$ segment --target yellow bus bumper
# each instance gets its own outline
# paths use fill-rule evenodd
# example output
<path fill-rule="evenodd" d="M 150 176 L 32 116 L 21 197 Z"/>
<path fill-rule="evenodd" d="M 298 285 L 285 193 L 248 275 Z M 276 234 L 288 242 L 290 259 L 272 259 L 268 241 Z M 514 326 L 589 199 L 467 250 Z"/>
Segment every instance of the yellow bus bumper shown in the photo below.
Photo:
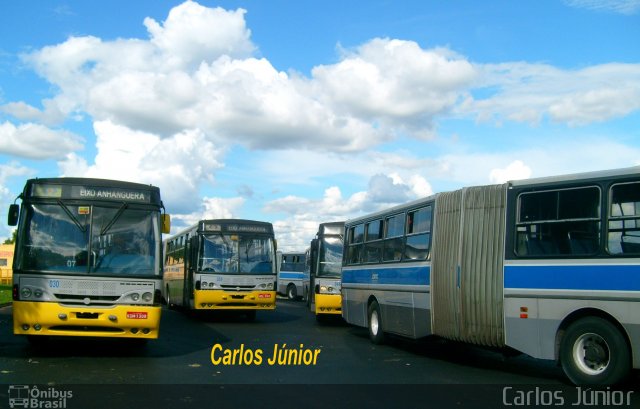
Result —
<path fill-rule="evenodd" d="M 274 310 L 276 305 L 276 291 L 270 291 L 232 292 L 219 290 L 194 290 L 194 309 L 214 309 L 237 310 Z"/>
<path fill-rule="evenodd" d="M 315 314 L 341 314 L 342 310 L 341 305 L 341 294 L 315 294 Z"/>
<path fill-rule="evenodd" d="M 15 335 L 41 335 L 76 336 L 152 339 L 158 339 L 161 310 L 161 306 L 144 306 L 120 305 L 103 307 L 89 306 L 64 306 L 60 304 L 51 302 L 37 302 L 13 301 L 13 329 Z"/>

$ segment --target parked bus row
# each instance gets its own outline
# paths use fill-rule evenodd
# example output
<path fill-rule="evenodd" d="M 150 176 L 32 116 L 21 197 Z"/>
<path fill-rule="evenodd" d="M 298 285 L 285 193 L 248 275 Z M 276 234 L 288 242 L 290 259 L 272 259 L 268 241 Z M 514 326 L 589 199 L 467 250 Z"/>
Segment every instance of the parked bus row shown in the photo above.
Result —
<path fill-rule="evenodd" d="M 328 315 L 341 316 L 350 324 L 367 328 L 372 342 L 381 344 L 388 333 L 410 338 L 432 336 L 494 348 L 511 348 L 536 358 L 557 360 L 570 380 L 577 384 L 613 384 L 625 378 L 632 368 L 640 368 L 640 168 L 631 168 L 477 186 L 442 193 L 343 222 L 322 223 L 305 253 L 278 253 L 272 224 L 246 220 L 203 220 L 164 241 L 164 282 L 160 234 L 169 228 L 157 187 L 121 182 L 69 178 L 29 180 L 21 197 L 23 206 L 11 205 L 10 224 L 19 222 L 14 269 L 14 333 L 28 335 L 86 335 L 157 338 L 162 296 L 168 305 L 197 310 L 231 309 L 244 311 L 251 319 L 258 310 L 274 310 L 277 291 L 291 299 L 302 297 L 319 320 Z"/>

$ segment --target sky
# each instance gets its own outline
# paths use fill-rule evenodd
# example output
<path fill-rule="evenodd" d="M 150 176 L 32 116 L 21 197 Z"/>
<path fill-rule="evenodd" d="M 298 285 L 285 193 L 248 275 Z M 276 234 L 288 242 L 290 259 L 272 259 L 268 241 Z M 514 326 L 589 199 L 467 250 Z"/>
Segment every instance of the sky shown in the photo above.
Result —
<path fill-rule="evenodd" d="M 66 176 L 116 179 L 158 185 L 174 232 L 205 218 L 241 218 L 272 222 L 282 251 L 304 251 L 320 223 L 345 220 L 442 191 L 512 180 L 640 165 L 640 0 L 394 1 L 231 0 L 227 1 L 112 0 L 107 2 L 25 0 L 0 4 L 0 205 L 5 215 L 29 178 Z M 13 228 L 0 223 L 0 238 L 10 237 Z"/>

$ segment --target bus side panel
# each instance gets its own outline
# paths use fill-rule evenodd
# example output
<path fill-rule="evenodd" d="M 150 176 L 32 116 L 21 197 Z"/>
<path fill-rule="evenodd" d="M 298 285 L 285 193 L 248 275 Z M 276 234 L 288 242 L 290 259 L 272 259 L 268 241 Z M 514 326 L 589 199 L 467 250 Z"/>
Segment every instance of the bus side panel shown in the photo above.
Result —
<path fill-rule="evenodd" d="M 551 265 L 510 263 L 505 268 L 505 328 L 506 344 L 536 358 L 549 359 L 557 359 L 555 342 L 558 329 L 567 316 L 577 311 L 587 309 L 601 311 L 610 316 L 622 325 L 632 345 L 638 345 L 640 341 L 640 302 L 630 302 L 629 299 L 637 299 L 637 283 L 627 278 L 635 273 L 636 267 L 632 265 L 590 264 L 569 264 Z M 634 353 L 632 360 L 634 368 L 640 367 L 640 354 Z"/>
<path fill-rule="evenodd" d="M 367 327 L 367 301 L 371 293 L 365 290 L 361 290 L 350 288 L 345 288 L 343 283 L 342 292 L 342 315 L 347 323 L 362 327 Z"/>
<path fill-rule="evenodd" d="M 400 291 L 387 290 L 381 293 L 381 298 L 378 299 L 382 310 L 382 317 L 383 331 L 390 332 L 412 338 L 420 338 L 431 334 L 430 311 L 430 298 L 428 293 L 421 289 L 419 291 L 415 290 L 409 291 L 406 290 Z"/>
<path fill-rule="evenodd" d="M 184 264 L 175 264 L 177 265 L 165 266 L 164 273 L 164 291 L 165 300 L 169 300 L 170 303 L 179 306 L 183 306 L 184 271 Z"/>

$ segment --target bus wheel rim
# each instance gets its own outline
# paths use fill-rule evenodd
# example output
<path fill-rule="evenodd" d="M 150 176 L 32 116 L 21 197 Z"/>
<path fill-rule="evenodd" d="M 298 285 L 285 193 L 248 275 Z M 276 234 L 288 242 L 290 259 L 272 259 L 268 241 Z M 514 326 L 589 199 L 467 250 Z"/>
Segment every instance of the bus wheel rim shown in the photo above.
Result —
<path fill-rule="evenodd" d="M 378 333 L 379 327 L 379 323 L 378 316 L 376 311 L 374 311 L 371 316 L 371 330 L 374 335 L 377 335 Z"/>
<path fill-rule="evenodd" d="M 610 356 L 611 352 L 608 345 L 603 337 L 594 333 L 585 333 L 580 336 L 574 344 L 573 351 L 573 358 L 575 363 L 582 372 L 589 375 L 598 375 L 604 372 L 608 367 L 610 363 Z"/>

